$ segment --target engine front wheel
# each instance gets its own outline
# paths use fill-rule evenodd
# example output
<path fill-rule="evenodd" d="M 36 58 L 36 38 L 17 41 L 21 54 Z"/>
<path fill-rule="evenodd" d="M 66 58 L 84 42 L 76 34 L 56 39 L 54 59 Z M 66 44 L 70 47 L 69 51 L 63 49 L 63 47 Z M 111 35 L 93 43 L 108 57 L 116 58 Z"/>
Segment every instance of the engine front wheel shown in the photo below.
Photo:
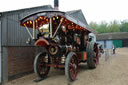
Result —
<path fill-rule="evenodd" d="M 87 50 L 87 61 L 88 67 L 92 69 L 96 68 L 96 67 L 99 62 L 98 49 L 98 47 L 96 43 L 92 42 L 88 42 L 87 45 L 86 52 Z"/>
<path fill-rule="evenodd" d="M 46 55 L 46 53 L 41 52 L 38 54 L 37 55 L 35 58 L 34 63 L 34 71 L 38 76 L 38 77 L 42 79 L 45 78 L 46 78 L 47 74 L 48 75 L 50 68 L 47 64 L 50 64 L 50 60 L 49 56 Z"/>
<path fill-rule="evenodd" d="M 67 57 L 66 59 L 65 66 L 65 73 L 66 75 L 68 80 L 70 81 L 74 81 L 76 79 L 78 72 L 78 61 L 76 56 L 74 52 L 70 52 Z"/>

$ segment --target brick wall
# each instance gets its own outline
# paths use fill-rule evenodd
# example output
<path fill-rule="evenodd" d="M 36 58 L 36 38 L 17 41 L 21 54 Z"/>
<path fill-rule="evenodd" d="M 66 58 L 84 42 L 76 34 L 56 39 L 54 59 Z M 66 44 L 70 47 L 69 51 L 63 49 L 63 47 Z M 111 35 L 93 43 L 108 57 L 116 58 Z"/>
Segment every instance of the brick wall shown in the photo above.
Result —
<path fill-rule="evenodd" d="M 33 64 L 35 56 L 35 47 L 8 47 L 8 76 L 12 76 L 22 73 L 33 71 Z"/>

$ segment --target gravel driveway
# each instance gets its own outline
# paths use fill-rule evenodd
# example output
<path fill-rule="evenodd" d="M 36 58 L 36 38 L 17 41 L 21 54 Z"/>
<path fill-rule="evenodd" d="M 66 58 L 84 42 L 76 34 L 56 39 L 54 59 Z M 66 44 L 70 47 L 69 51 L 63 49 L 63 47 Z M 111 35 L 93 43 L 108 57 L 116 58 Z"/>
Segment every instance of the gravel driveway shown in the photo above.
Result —
<path fill-rule="evenodd" d="M 4 85 L 128 85 L 128 48 L 117 48 L 116 53 L 117 54 L 109 56 L 109 58 L 105 59 L 105 56 L 103 56 L 100 58 L 100 62 L 96 69 L 92 70 L 88 69 L 86 64 L 80 64 L 79 68 L 79 72 L 78 75 L 77 80 L 71 83 L 69 83 L 66 79 L 66 77 L 64 71 L 60 70 L 58 70 L 52 69 L 49 74 L 47 79 L 43 80 L 39 82 L 33 82 L 33 80 L 37 78 L 35 74 L 34 73 L 23 77 L 15 80 L 13 80 Z"/>

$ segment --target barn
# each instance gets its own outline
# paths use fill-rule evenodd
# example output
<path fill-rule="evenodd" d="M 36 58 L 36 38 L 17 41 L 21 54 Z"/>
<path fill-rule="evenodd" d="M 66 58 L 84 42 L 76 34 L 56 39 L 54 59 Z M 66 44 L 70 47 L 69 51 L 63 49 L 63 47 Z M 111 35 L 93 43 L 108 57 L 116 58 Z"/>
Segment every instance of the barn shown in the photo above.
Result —
<path fill-rule="evenodd" d="M 23 9 L 19 10 L 4 12 L 0 13 L 0 83 L 3 83 L 8 81 L 8 79 L 16 78 L 16 77 L 20 75 L 24 75 L 25 74 L 33 71 L 33 62 L 35 54 L 35 52 L 36 48 L 31 43 L 30 45 L 26 44 L 26 41 L 29 36 L 26 30 L 22 27 L 21 27 L 19 23 L 21 18 L 30 14 L 37 11 L 43 10 L 47 10 L 54 9 L 49 5 L 44 5 L 46 6 L 42 6 L 36 7 Z"/>
<path fill-rule="evenodd" d="M 128 32 L 118 32 L 120 33 L 116 32 L 118 33 L 108 33 L 98 34 L 97 37 L 97 43 L 102 44 L 104 48 L 108 48 L 108 49 L 112 48 L 112 45 L 116 46 L 116 48 L 128 47 Z"/>

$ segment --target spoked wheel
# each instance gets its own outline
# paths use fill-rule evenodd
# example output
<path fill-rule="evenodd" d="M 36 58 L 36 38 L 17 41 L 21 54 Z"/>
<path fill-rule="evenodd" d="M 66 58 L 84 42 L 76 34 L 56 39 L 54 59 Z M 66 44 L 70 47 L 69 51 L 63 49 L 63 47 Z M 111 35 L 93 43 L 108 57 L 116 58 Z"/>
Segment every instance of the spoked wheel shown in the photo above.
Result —
<path fill-rule="evenodd" d="M 93 60 L 95 64 L 95 66 L 99 63 L 99 59 L 98 52 L 98 48 L 97 44 L 94 44 L 93 50 L 94 52 L 94 56 L 93 54 L 94 59 Z"/>
<path fill-rule="evenodd" d="M 66 75 L 68 80 L 70 81 L 74 81 L 76 79 L 78 72 L 78 61 L 76 56 L 74 52 L 70 52 L 67 57 L 66 59 L 65 66 L 65 73 Z"/>
<path fill-rule="evenodd" d="M 98 49 L 97 44 L 93 42 L 89 42 L 88 44 L 87 42 L 87 49 L 86 47 L 87 55 L 87 61 L 88 67 L 92 69 L 95 68 L 96 68 L 96 67 L 99 62 Z"/>
<path fill-rule="evenodd" d="M 47 64 L 50 64 L 50 59 L 46 54 L 46 53 L 39 52 L 41 53 L 37 54 L 36 58 L 35 56 L 34 65 L 34 71 L 38 76 L 38 77 L 42 79 L 45 78 L 46 78 L 47 74 L 48 75 L 50 68 Z"/>

